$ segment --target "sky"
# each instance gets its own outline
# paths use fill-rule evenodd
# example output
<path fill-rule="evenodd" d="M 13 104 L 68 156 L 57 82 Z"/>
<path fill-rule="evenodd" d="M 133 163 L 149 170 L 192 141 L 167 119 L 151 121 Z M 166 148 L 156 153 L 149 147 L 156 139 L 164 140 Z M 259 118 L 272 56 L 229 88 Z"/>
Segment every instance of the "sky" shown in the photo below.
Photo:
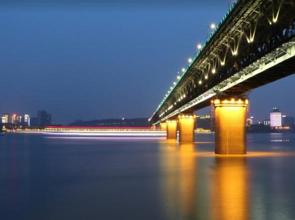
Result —
<path fill-rule="evenodd" d="M 194 52 L 197 43 L 204 42 L 209 33 L 209 23 L 214 22 L 219 22 L 228 9 L 229 0 L 185 1 L 162 0 L 156 1 L 93 1 L 34 1 L 0 1 L 0 73 L 1 81 L 0 92 L 1 96 L 0 113 L 9 112 L 36 114 L 37 110 L 43 109 L 51 113 L 55 123 L 67 123 L 77 120 L 89 120 L 107 118 L 120 118 L 149 117 L 155 109 L 176 77 L 178 71 L 186 64 L 187 60 Z M 254 90 L 250 94 L 250 113 L 260 120 L 266 118 L 272 107 L 279 107 L 283 113 L 295 116 L 295 104 L 290 95 L 294 93 L 295 76 L 291 76 L 287 78 Z"/>

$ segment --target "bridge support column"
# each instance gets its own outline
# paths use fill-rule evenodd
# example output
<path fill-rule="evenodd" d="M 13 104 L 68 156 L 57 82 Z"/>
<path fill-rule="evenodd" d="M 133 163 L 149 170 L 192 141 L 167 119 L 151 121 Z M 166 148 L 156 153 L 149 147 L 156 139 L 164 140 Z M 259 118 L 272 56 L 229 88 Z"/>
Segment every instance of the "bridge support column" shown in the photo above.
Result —
<path fill-rule="evenodd" d="M 160 130 L 162 131 L 166 131 L 167 129 L 167 123 L 165 122 L 161 122 L 160 125 Z"/>
<path fill-rule="evenodd" d="M 177 120 L 167 120 L 166 124 L 167 132 L 167 140 L 175 140 L 176 142 L 177 138 Z"/>
<path fill-rule="evenodd" d="M 178 116 L 179 130 L 179 142 L 182 143 L 193 143 L 195 138 L 194 139 L 195 135 L 194 131 L 195 129 L 195 118 L 196 118 L 194 114 L 182 114 Z"/>
<path fill-rule="evenodd" d="M 215 154 L 246 154 L 246 119 L 248 103 L 248 99 L 217 99 L 212 102 L 213 103 L 215 120 Z"/>

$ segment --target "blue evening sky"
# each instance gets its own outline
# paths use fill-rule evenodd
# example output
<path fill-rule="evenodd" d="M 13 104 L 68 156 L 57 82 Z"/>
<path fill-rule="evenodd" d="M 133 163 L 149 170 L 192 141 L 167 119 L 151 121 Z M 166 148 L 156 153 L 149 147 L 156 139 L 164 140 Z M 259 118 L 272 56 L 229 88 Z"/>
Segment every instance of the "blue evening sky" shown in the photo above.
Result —
<path fill-rule="evenodd" d="M 188 57 L 194 53 L 196 42 L 204 42 L 209 32 L 208 26 L 212 21 L 218 22 L 228 9 L 228 0 L 217 1 L 211 0 L 202 3 L 187 1 L 177 3 L 168 0 L 162 2 L 152 1 L 148 3 L 136 4 L 131 1 L 123 3 L 119 1 L 108 4 L 94 4 L 90 2 L 86 4 L 70 4 L 66 2 L 62 4 L 32 2 L 28 5 L 17 2 L 0 5 L 0 71 L 1 83 L 0 90 L 1 96 L 0 113 L 9 112 L 30 113 L 34 115 L 37 110 L 44 109 L 53 114 L 54 121 L 66 123 L 78 119 L 86 120 L 90 119 L 124 117 L 146 117 L 150 116 L 176 77 L 177 73 L 186 62 Z M 284 112 L 295 116 L 295 106 L 292 96 L 295 91 L 294 85 L 295 77 L 292 76 L 258 89 L 250 93 L 251 113 L 259 119 L 264 119 L 273 106 L 277 106 Z"/>

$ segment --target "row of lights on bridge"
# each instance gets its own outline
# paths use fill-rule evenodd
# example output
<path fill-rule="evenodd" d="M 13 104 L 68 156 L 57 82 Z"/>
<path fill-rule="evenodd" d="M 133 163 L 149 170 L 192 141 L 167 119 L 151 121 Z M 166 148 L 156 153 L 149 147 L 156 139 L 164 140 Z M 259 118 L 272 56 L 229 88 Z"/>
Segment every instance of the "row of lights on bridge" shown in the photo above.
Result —
<path fill-rule="evenodd" d="M 197 53 L 195 56 L 195 58 L 190 57 L 189 59 L 188 57 L 188 64 L 189 64 L 187 68 L 182 68 L 181 70 L 181 74 L 179 71 L 176 79 L 178 80 L 175 82 L 173 82 L 173 84 L 169 89 L 164 98 L 159 105 L 153 115 L 159 110 L 162 105 L 166 100 L 170 94 L 177 85 L 179 81 L 180 81 L 187 71 L 197 57 L 200 53 L 204 47 L 203 46 L 201 43 L 197 43 L 196 47 L 197 51 Z M 223 22 L 233 9 L 235 5 L 239 1 L 235 1 L 230 7 L 228 11 L 219 24 L 218 26 L 217 24 L 212 22 L 209 26 L 210 30 L 210 34 L 205 44 L 206 45 L 209 41 L 215 32 L 218 28 L 221 23 L 223 23 Z M 180 102 L 187 96 L 184 94 L 173 104 L 168 107 L 164 112 L 160 114 L 160 118 L 161 117 L 166 113 L 173 108 L 173 106 L 177 104 L 177 102 Z M 215 67 L 213 67 L 211 71 L 212 74 L 215 74 L 217 71 Z M 199 80 L 197 84 L 202 85 L 202 80 Z M 225 65 L 225 61 L 221 61 L 221 65 L 223 66 Z M 205 80 L 207 80 L 209 76 L 207 75 L 204 76 Z"/>
<path fill-rule="evenodd" d="M 184 75 L 196 58 L 195 59 L 191 57 L 189 59 L 188 57 L 188 62 L 189 66 L 187 68 L 183 68 L 181 69 L 181 73 L 178 72 L 177 78 L 176 76 L 177 81 L 174 81 L 173 84 L 168 91 L 164 97 L 164 98 L 158 107 L 159 108 L 164 103 L 166 99 L 176 86 L 179 81 L 181 80 Z M 197 53 L 200 53 L 203 48 L 203 46 L 200 42 L 196 45 Z M 212 32 L 216 30 L 217 29 L 217 25 L 215 23 L 211 23 L 209 27 Z M 173 104 L 176 105 L 178 101 L 179 102 L 183 100 L 186 96 L 187 95 L 183 95 Z M 163 114 L 172 109 L 173 105 L 170 105 L 165 112 L 161 113 Z M 212 71 L 213 74 L 217 73 L 216 72 L 216 68 L 213 68 Z M 203 82 L 200 79 L 198 83 L 200 85 L 202 85 Z M 208 79 L 208 75 L 205 75 L 205 79 L 207 80 Z M 161 115 L 160 116 L 161 118 Z"/>
<path fill-rule="evenodd" d="M 154 116 L 156 112 L 160 109 L 162 105 L 166 100 L 177 85 L 179 81 L 180 81 L 194 61 L 203 49 L 203 45 L 200 43 L 196 44 L 197 53 L 194 58 L 188 58 L 188 62 L 189 66 L 186 68 L 182 68 L 181 71 L 181 75 L 178 71 L 177 79 L 170 88 L 157 108 L 152 117 Z M 220 24 L 222 24 L 227 17 L 233 9 L 235 5 L 236 4 L 237 4 L 239 0 L 230 6 L 230 8 L 227 13 L 223 18 L 219 25 L 215 24 L 216 23 L 211 23 L 209 27 L 210 29 L 210 35 L 205 44 L 206 45 L 212 37 L 215 32 L 218 28 Z M 174 105 L 177 105 L 177 102 L 179 102 L 183 100 L 186 96 L 184 93 L 177 101 L 171 105 L 163 112 L 159 115 L 161 117 L 166 113 L 173 108 Z M 281 8 L 279 7 L 277 12 L 274 13 L 272 19 L 268 20 L 270 25 L 277 23 L 280 11 Z M 254 30 L 254 33 L 250 33 L 250 37 L 246 36 L 248 44 L 249 43 L 253 43 L 256 30 Z M 238 47 L 231 51 L 233 56 L 237 56 L 238 54 Z M 211 72 L 212 74 L 216 74 L 217 70 L 216 67 L 212 67 Z M 223 66 L 225 65 L 225 58 L 224 60 L 220 60 L 220 65 Z M 207 73 L 204 77 L 205 80 L 208 80 L 209 75 Z M 199 80 L 197 84 L 202 85 L 203 84 L 203 80 Z"/>

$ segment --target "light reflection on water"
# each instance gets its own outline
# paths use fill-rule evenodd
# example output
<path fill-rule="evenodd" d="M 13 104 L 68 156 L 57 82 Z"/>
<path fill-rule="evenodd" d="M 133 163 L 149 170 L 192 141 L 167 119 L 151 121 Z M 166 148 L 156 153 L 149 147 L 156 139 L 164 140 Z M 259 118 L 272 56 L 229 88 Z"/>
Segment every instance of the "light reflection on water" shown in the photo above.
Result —
<path fill-rule="evenodd" d="M 171 169 L 170 172 L 177 172 L 170 178 L 165 178 L 162 184 L 161 188 L 163 195 L 166 211 L 167 219 L 217 219 L 224 220 L 233 219 L 246 220 L 249 216 L 249 203 L 248 198 L 249 194 L 248 183 L 248 176 L 247 157 L 216 157 L 211 153 L 197 153 L 194 144 L 183 144 L 179 145 L 170 143 L 166 144 L 162 142 L 161 151 L 161 157 L 160 162 L 163 169 Z M 212 158 L 211 169 L 208 174 L 204 176 L 198 168 L 198 160 L 203 158 L 204 154 Z M 207 203 L 207 205 L 202 205 Z"/>
<path fill-rule="evenodd" d="M 272 142 L 277 143 L 275 142 L 281 143 L 286 142 L 290 142 L 290 139 L 289 138 L 285 138 L 283 134 L 284 133 L 270 133 L 270 142 Z"/>
<path fill-rule="evenodd" d="M 51 138 L 40 136 L 10 135 L 0 138 L 0 218 L 6 220 L 23 219 L 33 220 L 96 219 L 111 220 L 115 219 L 166 220 L 219 220 L 236 219 L 240 220 L 265 219 L 269 220 L 284 219 L 295 219 L 295 159 L 295 135 L 291 134 L 276 135 L 270 134 L 248 135 L 249 152 L 247 155 L 225 156 L 217 156 L 213 153 L 214 149 L 214 136 L 198 136 L 195 144 L 179 144 L 162 140 L 119 140 Z M 275 139 L 288 140 L 288 142 L 271 142 Z"/>
<path fill-rule="evenodd" d="M 249 164 L 249 160 L 261 160 L 262 163 L 269 163 L 268 168 L 262 172 L 266 172 L 270 179 L 277 181 L 280 175 L 282 175 L 282 170 L 274 170 L 274 166 L 278 161 L 282 162 L 284 158 L 294 160 L 295 156 L 295 151 L 285 151 L 285 149 L 280 149 L 283 151 L 251 151 L 246 155 L 232 155 L 228 156 L 216 155 L 212 152 L 204 151 L 201 146 L 211 142 L 198 142 L 195 144 L 180 144 L 162 141 L 161 146 L 160 169 L 171 174 L 161 182 L 161 189 L 164 207 L 166 215 L 166 219 L 205 219 L 222 220 L 235 219 L 239 220 L 260 219 L 293 219 L 294 214 L 289 211 L 279 199 L 277 201 L 271 185 L 268 190 L 259 194 L 255 194 L 251 188 L 252 185 L 257 187 L 255 182 L 250 174 L 254 172 L 253 167 Z M 264 203 L 268 205 L 269 201 L 254 201 L 259 197 L 266 193 L 271 198 L 271 202 L 277 205 L 274 207 L 267 205 L 261 205 Z M 259 187 L 268 186 L 273 183 L 261 181 Z M 284 187 L 284 181 L 282 177 L 279 188 Z M 295 197 L 290 202 L 291 207 L 295 205 Z M 276 193 L 280 194 L 283 189 Z M 292 195 L 294 190 L 290 189 Z M 285 211 L 284 214 L 279 212 Z M 259 170 L 259 167 L 254 168 Z"/>
<path fill-rule="evenodd" d="M 223 220 L 234 219 L 245 220 L 249 218 L 249 192 L 250 194 L 248 179 L 248 175 L 247 158 L 231 158 L 219 157 L 215 159 L 215 164 L 213 174 L 212 182 L 210 183 L 212 191 L 211 195 L 213 207 L 213 218 Z"/>
<path fill-rule="evenodd" d="M 163 142 L 160 151 L 161 149 L 160 164 L 160 170 L 161 168 L 165 169 L 168 168 L 174 175 L 169 176 L 164 178 L 161 182 L 161 190 L 165 201 L 163 203 L 166 211 L 167 219 L 188 219 L 193 217 L 196 200 L 197 182 L 195 175 L 197 170 L 195 157 L 194 154 L 194 144 L 187 144 L 178 146 L 177 144 L 169 143 L 166 146 Z"/>

